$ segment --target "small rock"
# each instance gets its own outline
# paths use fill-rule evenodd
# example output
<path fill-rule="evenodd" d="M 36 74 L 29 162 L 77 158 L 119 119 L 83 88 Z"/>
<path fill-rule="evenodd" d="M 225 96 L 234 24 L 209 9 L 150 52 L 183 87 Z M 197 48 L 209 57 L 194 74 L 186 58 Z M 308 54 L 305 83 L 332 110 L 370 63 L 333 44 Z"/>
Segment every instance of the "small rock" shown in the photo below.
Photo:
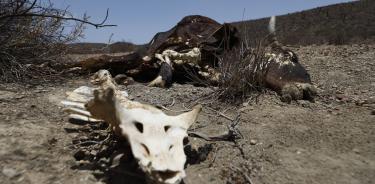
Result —
<path fill-rule="evenodd" d="M 364 101 L 365 104 L 375 104 L 375 98 L 373 97 L 371 97 L 365 100 Z"/>
<path fill-rule="evenodd" d="M 353 151 L 354 153 L 359 154 L 360 152 L 360 150 L 356 148 L 354 148 Z"/>
<path fill-rule="evenodd" d="M 355 102 L 357 106 L 363 106 L 364 103 L 365 105 L 365 101 L 361 100 L 359 100 Z"/>
<path fill-rule="evenodd" d="M 338 91 L 337 89 L 336 94 L 344 94 L 344 92 L 339 90 Z"/>
<path fill-rule="evenodd" d="M 82 165 L 90 163 L 90 161 L 86 160 L 80 160 L 79 159 L 78 164 Z"/>
<path fill-rule="evenodd" d="M 25 95 L 22 95 L 15 97 L 15 99 L 20 99 L 25 98 Z"/>
<path fill-rule="evenodd" d="M 246 107 L 250 104 L 247 102 L 246 102 L 242 104 L 245 108 Z"/>
<path fill-rule="evenodd" d="M 257 143 L 257 141 L 253 139 L 250 140 L 250 145 L 256 145 Z"/>
<path fill-rule="evenodd" d="M 310 105 L 309 101 L 303 100 L 299 100 L 297 101 L 298 103 L 299 104 L 303 107 L 309 107 Z"/>
<path fill-rule="evenodd" d="M 345 95 L 341 94 L 337 94 L 336 97 L 338 100 L 343 100 L 345 97 Z"/>
<path fill-rule="evenodd" d="M 51 146 L 52 145 L 56 144 L 58 140 L 55 138 L 51 138 L 53 139 L 49 139 L 48 142 Z"/>
<path fill-rule="evenodd" d="M 9 168 L 4 167 L 2 171 L 2 173 L 6 176 L 10 178 L 13 178 L 19 175 L 21 173 L 18 173 L 15 169 Z"/>
<path fill-rule="evenodd" d="M 96 156 L 98 152 L 96 150 L 92 150 L 91 149 L 90 154 Z"/>

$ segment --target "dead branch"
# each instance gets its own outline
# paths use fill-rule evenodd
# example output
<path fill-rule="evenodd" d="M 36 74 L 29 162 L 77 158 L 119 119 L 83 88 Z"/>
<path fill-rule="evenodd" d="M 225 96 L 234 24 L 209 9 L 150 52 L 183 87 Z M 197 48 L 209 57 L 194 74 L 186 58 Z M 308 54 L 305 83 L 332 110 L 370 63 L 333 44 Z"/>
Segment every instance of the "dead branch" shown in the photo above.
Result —
<path fill-rule="evenodd" d="M 81 18 L 77 18 L 72 16 L 68 17 L 66 16 L 68 15 L 67 8 L 64 10 L 52 11 L 48 13 L 44 11 L 40 12 L 41 11 L 34 11 L 34 12 L 31 10 L 38 9 L 44 10 L 49 9 L 53 9 L 51 2 L 50 4 L 47 8 L 38 6 L 36 6 L 37 1 L 39 0 L 34 0 L 30 5 L 28 8 L 25 4 L 29 1 L 27 0 L 23 0 L 18 4 L 19 1 L 16 1 L 16 6 L 12 12 L 8 13 L 4 13 L 0 14 L 0 21 L 3 19 L 21 17 L 38 17 L 49 18 L 53 18 L 61 20 L 73 21 L 80 22 L 84 24 L 91 25 L 97 28 L 118 26 L 116 25 L 110 24 L 106 24 L 104 23 L 108 20 L 109 14 L 109 9 L 107 8 L 105 17 L 104 18 L 100 23 L 94 23 L 90 21 L 87 20 L 87 16 L 85 15 Z M 62 12 L 61 15 L 55 13 L 57 12 Z"/>
<path fill-rule="evenodd" d="M 232 169 L 233 168 L 242 174 L 245 178 L 249 184 L 254 184 L 254 183 L 251 179 L 247 174 L 248 173 L 246 173 L 238 167 L 236 166 L 231 165 Z"/>
<path fill-rule="evenodd" d="M 53 18 L 63 20 L 73 21 L 80 22 L 86 24 L 91 25 L 97 28 L 108 27 L 113 27 L 118 25 L 110 24 L 105 24 L 106 20 L 107 21 L 109 13 L 109 9 L 107 9 L 106 14 L 106 15 L 103 21 L 99 23 L 94 23 L 90 21 L 86 20 L 86 16 L 85 15 L 83 19 L 72 17 L 65 17 L 57 15 L 40 14 L 34 13 L 28 13 L 16 14 L 6 15 L 0 16 L 0 20 L 3 19 L 7 18 L 22 17 L 36 17 Z"/>
<path fill-rule="evenodd" d="M 89 21 L 86 15 L 81 18 L 74 17 L 67 9 L 56 9 L 51 2 L 47 1 L 42 3 L 41 0 L 8 0 L 0 2 L 0 81 L 10 82 L 23 80 L 28 81 L 31 79 L 37 79 L 50 78 L 51 74 L 57 76 L 64 67 L 64 64 L 56 61 L 62 60 L 66 53 L 68 44 L 82 37 L 85 24 L 98 28 L 112 26 L 104 23 L 108 20 L 109 10 L 107 9 L 106 14 L 102 22 L 96 23 Z"/>
<path fill-rule="evenodd" d="M 199 132 L 192 131 L 188 131 L 189 136 L 203 139 L 207 141 L 223 141 L 236 142 L 237 139 L 243 138 L 242 134 L 241 133 L 238 129 L 237 127 L 239 123 L 240 116 L 239 115 L 228 125 L 228 129 L 225 133 L 217 135 L 207 135 L 203 133 Z"/>
<path fill-rule="evenodd" d="M 236 120 L 228 116 L 223 113 L 212 108 L 207 106 L 206 108 L 217 113 L 219 115 L 227 119 L 227 120 L 234 121 Z"/>

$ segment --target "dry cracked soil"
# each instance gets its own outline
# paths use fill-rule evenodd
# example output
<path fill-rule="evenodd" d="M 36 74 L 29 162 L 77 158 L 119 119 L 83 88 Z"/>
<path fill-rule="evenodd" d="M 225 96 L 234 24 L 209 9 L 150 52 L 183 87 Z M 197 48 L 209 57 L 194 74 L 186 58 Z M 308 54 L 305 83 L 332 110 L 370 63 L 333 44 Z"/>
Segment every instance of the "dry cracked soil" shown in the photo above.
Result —
<path fill-rule="evenodd" d="M 184 180 L 185 184 L 208 183 L 247 183 L 258 184 L 262 183 L 329 184 L 372 184 L 375 180 L 375 45 L 358 45 L 324 46 L 309 46 L 294 48 L 302 63 L 310 72 L 313 82 L 319 89 L 319 95 L 314 103 L 306 101 L 297 101 L 289 104 L 281 102 L 276 94 L 272 91 L 250 98 L 243 104 L 230 105 L 203 97 L 213 91 L 208 88 L 177 84 L 168 89 L 152 88 L 137 83 L 126 87 L 132 99 L 155 105 L 164 106 L 174 111 L 188 109 L 196 102 L 202 103 L 204 108 L 192 130 L 209 135 L 214 135 L 224 133 L 237 117 L 238 129 L 242 136 L 234 141 L 208 141 L 195 137 L 189 137 L 189 142 L 185 149 L 189 159 L 186 165 L 187 176 Z M 129 155 L 128 146 L 119 138 L 114 137 L 106 131 L 106 125 L 80 122 L 69 122 L 59 102 L 65 98 L 65 93 L 88 83 L 88 76 L 80 77 L 52 82 L 42 82 L 24 85 L 15 83 L 0 85 L 0 184 L 19 183 L 45 184 L 82 183 L 92 184 L 103 183 L 143 183 L 144 179 Z M 121 155 L 120 163 L 117 155 Z"/>

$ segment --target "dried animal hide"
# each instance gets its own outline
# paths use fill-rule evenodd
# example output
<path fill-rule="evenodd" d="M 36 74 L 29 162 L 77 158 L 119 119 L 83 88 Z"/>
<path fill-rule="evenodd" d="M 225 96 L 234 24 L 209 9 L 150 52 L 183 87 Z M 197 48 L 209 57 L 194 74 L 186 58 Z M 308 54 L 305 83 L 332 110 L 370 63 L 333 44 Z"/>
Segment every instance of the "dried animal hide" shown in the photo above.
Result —
<path fill-rule="evenodd" d="M 193 51 L 198 47 L 200 54 L 198 64 L 202 69 L 208 66 L 213 69 L 217 64 L 217 56 L 221 54 L 224 50 L 228 50 L 235 46 L 239 41 L 239 37 L 237 29 L 233 26 L 229 24 L 221 24 L 207 17 L 195 15 L 185 17 L 171 29 L 169 31 L 157 33 L 146 47 L 148 49 L 144 52 L 136 52 L 128 55 L 118 56 L 102 56 L 86 59 L 80 62 L 79 66 L 86 70 L 92 71 L 96 71 L 100 69 L 110 69 L 112 74 L 125 74 L 141 81 L 150 81 L 156 77 L 161 67 L 159 60 L 156 56 L 159 54 L 163 54 L 167 50 L 180 53 L 185 53 Z M 188 62 L 179 59 L 179 64 L 185 64 L 189 67 Z"/>
<path fill-rule="evenodd" d="M 201 109 L 200 105 L 194 107 L 192 111 L 175 116 L 171 116 L 167 115 L 160 110 L 152 106 L 129 100 L 126 93 L 117 89 L 108 71 L 104 70 L 99 70 L 90 81 L 94 84 L 99 86 L 97 88 L 81 87 L 68 94 L 68 100 L 61 102 L 67 106 L 66 111 L 71 114 L 70 117 L 77 118 L 82 120 L 95 121 L 103 120 L 110 124 L 115 134 L 122 136 L 127 139 L 131 147 L 132 152 L 140 167 L 149 177 L 149 179 L 157 183 L 179 183 L 185 176 L 184 166 L 186 159 L 183 148 L 183 140 L 187 135 L 187 130 L 196 120 Z"/>
<path fill-rule="evenodd" d="M 181 81 L 183 82 L 195 80 L 207 85 L 218 84 L 223 75 L 217 69 L 223 66 L 219 66 L 218 57 L 226 51 L 230 53 L 232 48 L 239 44 L 239 38 L 237 29 L 229 24 L 221 24 L 207 17 L 196 15 L 184 17 L 176 26 L 168 31 L 157 33 L 148 45 L 145 53 L 136 52 L 128 56 L 112 57 L 103 56 L 98 58 L 91 58 L 81 62 L 82 67 L 94 71 L 100 68 L 110 69 L 113 74 L 121 73 L 131 77 L 140 82 L 149 82 L 149 86 L 169 87 L 175 81 Z M 296 54 L 279 43 L 276 38 L 276 18 L 272 17 L 270 21 L 269 28 L 270 34 L 269 52 L 264 55 L 265 60 L 257 61 L 254 65 L 254 74 L 260 73 L 263 75 L 257 75 L 254 81 L 247 81 L 255 84 L 258 83 L 276 91 L 282 96 L 283 101 L 288 102 L 301 99 L 313 100 L 317 93 L 315 88 L 311 82 L 310 76 L 306 70 L 299 62 Z"/>
<path fill-rule="evenodd" d="M 200 48 L 202 53 L 202 60 L 205 61 L 212 62 L 212 57 L 216 54 L 220 53 L 225 49 L 230 49 L 239 43 L 239 39 L 238 32 L 236 28 L 229 24 L 221 24 L 210 18 L 198 15 L 185 16 L 175 27 L 174 27 L 168 31 L 164 32 L 157 33 L 148 45 L 148 54 L 151 58 L 155 53 L 161 53 L 168 49 L 173 50 L 179 52 L 196 47 Z"/>

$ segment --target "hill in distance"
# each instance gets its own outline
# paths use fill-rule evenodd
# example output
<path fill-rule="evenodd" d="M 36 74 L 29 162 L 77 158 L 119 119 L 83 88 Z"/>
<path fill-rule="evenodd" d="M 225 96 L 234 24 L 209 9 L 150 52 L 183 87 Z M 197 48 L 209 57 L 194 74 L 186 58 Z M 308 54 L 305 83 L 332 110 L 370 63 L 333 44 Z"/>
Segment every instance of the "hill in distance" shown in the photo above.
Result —
<path fill-rule="evenodd" d="M 336 45 L 347 44 L 366 44 L 375 43 L 375 0 L 362 0 L 346 3 L 336 4 L 284 15 L 277 16 L 276 27 L 277 36 L 280 42 L 287 45 L 293 45 L 332 44 Z M 69 45 L 69 53 L 76 54 L 114 53 L 135 51 L 139 49 L 145 49 L 144 45 L 137 45 L 127 42 L 117 42 L 112 44 L 98 43 L 75 43 Z M 268 26 L 269 18 L 262 18 L 262 19 L 242 21 L 233 23 L 240 31 L 243 38 L 246 34 L 248 40 L 253 44 L 264 38 L 268 35 Z"/>
<path fill-rule="evenodd" d="M 375 1 L 371 0 L 363 0 L 346 3 L 342 3 L 289 14 L 285 15 L 277 16 L 276 26 L 277 36 L 280 41 L 284 44 L 293 45 L 330 44 L 338 45 L 341 44 L 365 43 L 375 43 Z M 268 27 L 269 18 L 263 18 L 263 19 L 243 21 L 232 23 L 239 28 L 242 35 L 246 35 L 250 40 L 254 40 L 263 38 L 268 34 L 267 25 Z"/>
<path fill-rule="evenodd" d="M 132 43 L 126 42 L 116 42 L 111 44 L 99 43 L 88 43 L 82 42 L 84 43 L 77 43 L 69 44 L 68 47 L 68 53 L 73 54 L 87 54 L 108 53 L 114 53 L 127 52 L 131 52 L 137 50 L 140 46 L 141 45 L 136 45 Z"/>

